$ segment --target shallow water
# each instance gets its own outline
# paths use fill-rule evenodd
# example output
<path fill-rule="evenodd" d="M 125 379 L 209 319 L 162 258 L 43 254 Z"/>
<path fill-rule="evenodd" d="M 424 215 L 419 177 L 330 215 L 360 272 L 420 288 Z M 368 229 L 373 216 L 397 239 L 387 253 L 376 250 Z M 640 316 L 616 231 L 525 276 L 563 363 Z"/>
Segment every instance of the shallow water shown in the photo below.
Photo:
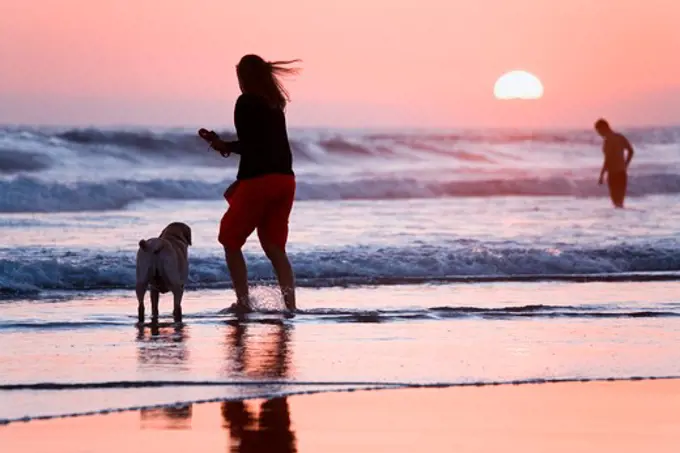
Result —
<path fill-rule="evenodd" d="M 2 370 L 0 397 L 0 418 L 8 419 L 220 398 L 239 398 L 336 389 L 348 384 L 352 388 L 410 384 L 503 382 L 507 381 L 680 375 L 680 354 L 674 346 L 680 339 L 680 282 L 578 283 L 503 283 L 309 289 L 301 290 L 302 312 L 291 319 L 276 312 L 254 314 L 239 322 L 232 315 L 219 313 L 231 296 L 228 290 L 206 290 L 187 292 L 184 302 L 185 322 L 180 326 L 171 323 L 168 300 L 161 302 L 161 327 L 135 327 L 135 298 L 128 292 L 113 292 L 37 300 L 14 301 L 0 305 L 0 366 Z M 261 309 L 275 309 L 279 299 L 271 287 L 254 291 Z M 41 389 L 40 383 L 75 384 L 70 387 Z M 101 388 L 86 388 L 96 382 Z"/>

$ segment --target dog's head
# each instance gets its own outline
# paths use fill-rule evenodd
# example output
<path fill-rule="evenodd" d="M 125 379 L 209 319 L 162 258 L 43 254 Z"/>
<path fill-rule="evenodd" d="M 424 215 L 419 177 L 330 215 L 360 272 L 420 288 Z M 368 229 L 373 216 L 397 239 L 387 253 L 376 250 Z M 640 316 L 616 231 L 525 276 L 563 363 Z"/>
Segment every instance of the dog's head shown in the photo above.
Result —
<path fill-rule="evenodd" d="M 192 237 L 191 228 L 184 223 L 180 222 L 173 222 L 167 226 L 162 232 L 160 236 L 162 238 L 175 238 L 189 246 L 193 245 L 192 244 Z"/>

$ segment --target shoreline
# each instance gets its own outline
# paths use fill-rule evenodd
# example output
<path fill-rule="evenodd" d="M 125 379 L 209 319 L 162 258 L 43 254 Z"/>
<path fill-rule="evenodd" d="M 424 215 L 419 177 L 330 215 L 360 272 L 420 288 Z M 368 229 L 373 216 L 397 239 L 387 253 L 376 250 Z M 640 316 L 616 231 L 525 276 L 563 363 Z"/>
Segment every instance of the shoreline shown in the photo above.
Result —
<path fill-rule="evenodd" d="M 365 382 L 303 382 L 274 380 L 268 381 L 174 381 L 170 380 L 148 381 L 116 381 L 85 383 L 58 383 L 0 384 L 0 392 L 23 391 L 51 392 L 60 391 L 78 391 L 158 388 L 205 387 L 257 387 L 271 385 L 298 387 L 310 386 L 310 390 L 258 394 L 240 398 L 230 398 L 218 397 L 186 400 L 166 403 L 115 408 L 107 408 L 99 410 L 57 414 L 48 414 L 5 419 L 0 419 L 0 427 L 16 424 L 22 424 L 38 421 L 57 420 L 151 410 L 159 410 L 188 405 L 232 402 L 239 401 L 243 402 L 305 396 L 398 390 L 406 391 L 413 390 L 450 390 L 472 388 L 496 388 L 577 384 L 627 383 L 642 382 L 676 382 L 680 390 L 680 375 L 676 376 L 643 376 L 592 378 L 537 378 L 521 380 L 445 383 Z"/>
<path fill-rule="evenodd" d="M 122 451 L 179 451 L 199 447 L 202 452 L 223 451 L 241 452 L 264 451 L 294 452 L 387 451 L 395 453 L 417 451 L 456 451 L 581 452 L 677 452 L 680 442 L 676 413 L 680 402 L 680 380 L 656 379 L 645 381 L 532 384 L 476 387 L 391 389 L 387 391 L 339 392 L 214 403 L 188 404 L 71 418 L 14 423 L 0 427 L 4 451 L 29 453 L 48 450 L 57 453 L 79 451 L 117 452 Z"/>

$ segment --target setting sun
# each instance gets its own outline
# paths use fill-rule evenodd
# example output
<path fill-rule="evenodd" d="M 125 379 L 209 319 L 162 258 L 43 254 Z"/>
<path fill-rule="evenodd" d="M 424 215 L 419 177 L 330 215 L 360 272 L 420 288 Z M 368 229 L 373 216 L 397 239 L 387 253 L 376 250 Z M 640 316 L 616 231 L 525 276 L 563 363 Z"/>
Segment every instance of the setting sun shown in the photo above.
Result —
<path fill-rule="evenodd" d="M 540 80 L 534 75 L 525 71 L 511 71 L 499 77 L 494 86 L 494 96 L 498 99 L 504 100 L 519 99 L 537 99 L 542 97 L 543 93 L 543 86 Z"/>

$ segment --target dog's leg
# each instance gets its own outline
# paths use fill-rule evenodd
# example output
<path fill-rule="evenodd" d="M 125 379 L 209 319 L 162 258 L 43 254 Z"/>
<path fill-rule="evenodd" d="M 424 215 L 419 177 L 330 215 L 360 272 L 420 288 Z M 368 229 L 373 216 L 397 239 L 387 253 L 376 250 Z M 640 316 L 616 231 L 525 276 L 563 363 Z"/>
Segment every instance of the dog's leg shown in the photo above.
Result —
<path fill-rule="evenodd" d="M 136 285 L 136 293 L 138 301 L 138 321 L 140 324 L 144 323 L 145 313 L 144 299 L 146 294 L 147 284 L 139 282 Z"/>
<path fill-rule="evenodd" d="M 155 322 L 154 323 L 158 321 L 159 313 L 159 307 L 158 309 L 159 301 L 159 292 L 155 289 L 152 287 L 150 290 L 150 294 L 152 313 L 152 322 Z"/>
<path fill-rule="evenodd" d="M 178 323 L 182 321 L 182 312 L 181 303 L 183 295 L 184 287 L 182 284 L 177 286 L 172 286 L 171 290 L 173 294 L 174 304 L 173 313 L 174 321 Z"/>

